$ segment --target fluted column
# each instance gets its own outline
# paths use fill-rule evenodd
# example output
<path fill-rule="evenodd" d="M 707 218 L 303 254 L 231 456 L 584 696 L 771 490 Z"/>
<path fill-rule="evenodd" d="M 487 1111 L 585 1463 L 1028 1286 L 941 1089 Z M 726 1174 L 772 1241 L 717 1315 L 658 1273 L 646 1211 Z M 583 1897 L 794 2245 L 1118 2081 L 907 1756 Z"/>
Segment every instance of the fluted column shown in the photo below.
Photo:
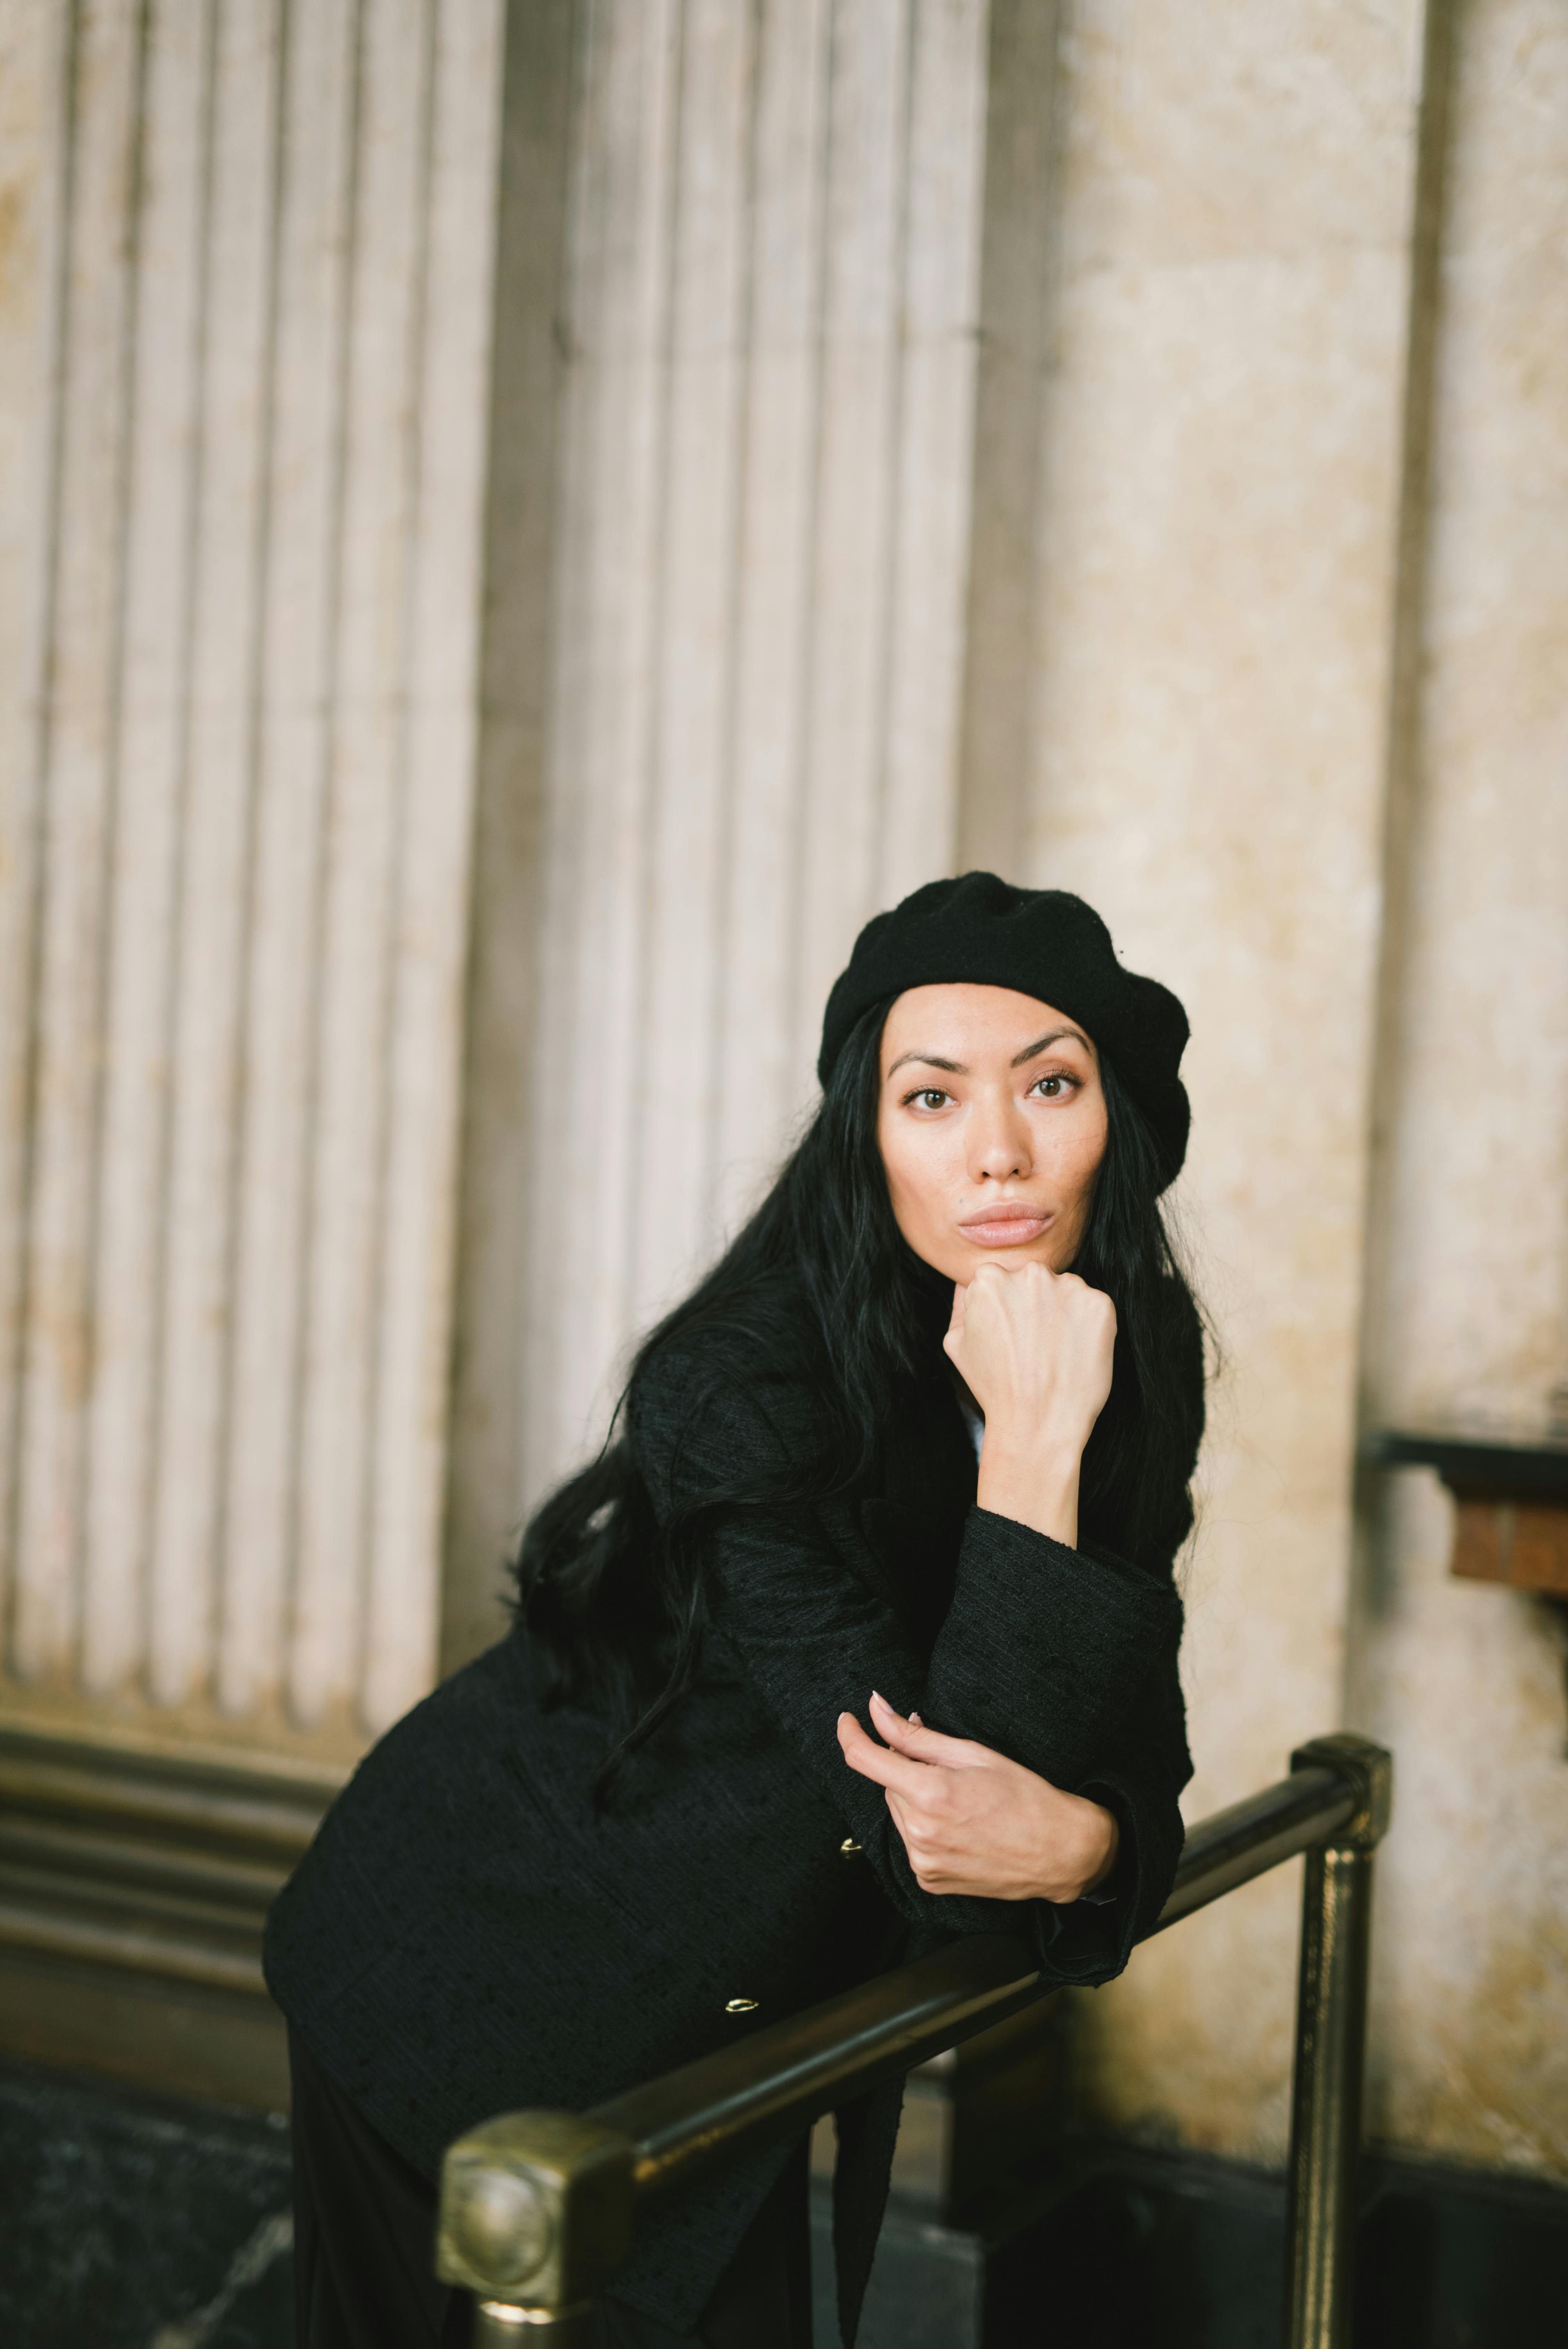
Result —
<path fill-rule="evenodd" d="M 580 10 L 565 273 L 562 445 L 551 734 L 542 817 L 542 914 L 521 1288 L 489 1305 L 521 1329 L 511 1483 L 475 1505 L 479 1547 L 591 1440 L 625 1343 L 695 1273 L 776 1163 L 810 1089 L 816 1023 L 828 983 L 868 914 L 950 862 L 954 843 L 985 129 L 986 9 L 976 0 L 652 4 L 602 0 Z"/>
<path fill-rule="evenodd" d="M 36 76 L 36 233 L 29 248 L 44 397 L 17 405 L 15 523 L 22 603 L 10 635 L 33 722 L 7 737 L 4 805 L 5 988 L 24 1016 L 3 1106 L 7 1624 L 0 1704 L 264 1741 L 354 1745 L 427 1685 L 434 1667 L 477 661 L 500 13 L 497 1 L 82 0 L 52 11 Z"/>

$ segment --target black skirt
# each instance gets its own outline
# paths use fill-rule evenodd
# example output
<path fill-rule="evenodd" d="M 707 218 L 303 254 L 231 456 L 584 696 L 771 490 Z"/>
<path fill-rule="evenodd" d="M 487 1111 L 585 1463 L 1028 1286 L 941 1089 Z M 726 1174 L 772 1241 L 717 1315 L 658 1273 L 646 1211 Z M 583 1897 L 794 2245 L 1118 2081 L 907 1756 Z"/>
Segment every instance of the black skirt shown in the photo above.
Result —
<path fill-rule="evenodd" d="M 464 2349 L 469 2332 L 469 2297 L 438 2282 L 434 2270 L 436 2198 L 432 2185 L 381 2137 L 291 2032 L 296 2349 Z M 679 2333 L 608 2295 L 600 2302 L 597 2349 L 810 2349 L 811 2337 L 807 2150 L 804 2141 L 756 2216 L 693 2333 Z"/>

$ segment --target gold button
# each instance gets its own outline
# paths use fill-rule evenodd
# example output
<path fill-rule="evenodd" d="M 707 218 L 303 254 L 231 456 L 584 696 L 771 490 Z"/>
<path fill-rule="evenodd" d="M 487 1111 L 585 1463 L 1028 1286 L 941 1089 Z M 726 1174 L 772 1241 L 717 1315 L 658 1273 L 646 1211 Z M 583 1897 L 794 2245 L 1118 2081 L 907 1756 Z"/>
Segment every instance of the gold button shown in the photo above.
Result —
<path fill-rule="evenodd" d="M 841 1843 L 840 1848 L 841 1856 L 847 1857 L 860 1856 L 863 1847 L 851 1837 L 845 1837 Z"/>
<path fill-rule="evenodd" d="M 758 2002 L 753 1999 L 741 1997 L 732 1999 L 727 2002 L 725 2011 L 728 2014 L 738 2014 L 747 2013 L 757 2010 Z"/>

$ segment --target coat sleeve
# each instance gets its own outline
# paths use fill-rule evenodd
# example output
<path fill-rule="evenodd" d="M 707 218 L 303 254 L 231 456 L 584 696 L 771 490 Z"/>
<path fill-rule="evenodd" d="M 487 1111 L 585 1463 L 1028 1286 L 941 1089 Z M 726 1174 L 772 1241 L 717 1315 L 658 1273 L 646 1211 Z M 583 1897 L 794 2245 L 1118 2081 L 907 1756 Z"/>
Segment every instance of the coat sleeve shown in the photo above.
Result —
<path fill-rule="evenodd" d="M 893 1608 L 878 1596 L 851 1504 L 832 1498 L 811 1509 L 717 1508 L 706 1535 L 709 1627 L 728 1647 L 809 1776 L 862 1847 L 888 1895 L 914 1926 L 941 1932 L 1025 1929 L 1055 1979 L 1094 1982 L 1116 1973 L 1164 1901 L 1181 1845 L 1176 1799 L 1188 1773 L 1176 1664 L 1181 1607 L 1171 1584 L 1102 1552 L 1074 1551 L 1008 1519 L 972 1508 L 961 1544 L 954 1598 L 928 1663 L 914 1651 Z M 1111 1901 L 1068 1908 L 932 1896 L 918 1887 L 880 1787 L 846 1767 L 836 1736 L 837 1717 L 846 1709 L 864 1719 L 872 1689 L 935 1728 L 982 1742 L 1060 1785 L 1106 1802 L 1117 1814 L 1124 1840 Z M 781 1381 L 772 1390 L 678 1360 L 664 1361 L 632 1402 L 628 1436 L 662 1523 L 758 1473 L 778 1478 L 800 1454 L 799 1402 Z"/>

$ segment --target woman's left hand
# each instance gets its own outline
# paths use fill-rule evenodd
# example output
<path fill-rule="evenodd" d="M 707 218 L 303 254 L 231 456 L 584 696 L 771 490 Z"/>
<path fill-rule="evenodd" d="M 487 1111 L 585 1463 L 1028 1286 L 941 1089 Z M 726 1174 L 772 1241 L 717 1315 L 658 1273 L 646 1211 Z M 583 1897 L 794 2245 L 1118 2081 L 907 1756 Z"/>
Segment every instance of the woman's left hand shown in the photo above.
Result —
<path fill-rule="evenodd" d="M 903 1716 L 873 1692 L 871 1718 L 886 1744 L 877 1745 L 850 1712 L 838 1717 L 839 1740 L 849 1767 L 881 1785 L 918 1884 L 928 1893 L 1016 1900 L 1037 1898 L 1068 1905 L 1102 1882 L 1116 1862 L 1119 1829 L 1107 1807 L 1061 1790 L 1042 1777 L 978 1743 L 941 1734 Z"/>

